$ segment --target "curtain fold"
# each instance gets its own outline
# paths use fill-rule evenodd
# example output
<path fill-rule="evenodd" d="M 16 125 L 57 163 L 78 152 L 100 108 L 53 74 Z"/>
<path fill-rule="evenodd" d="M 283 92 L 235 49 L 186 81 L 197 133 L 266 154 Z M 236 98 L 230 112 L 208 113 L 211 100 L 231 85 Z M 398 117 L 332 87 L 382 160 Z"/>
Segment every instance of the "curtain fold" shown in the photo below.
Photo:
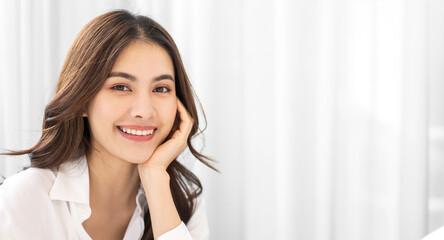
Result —
<path fill-rule="evenodd" d="M 428 222 L 427 226 L 429 231 L 433 231 L 444 224 L 444 189 L 441 184 L 444 180 L 444 161 L 443 163 L 444 155 L 444 83 L 443 79 L 444 73 L 443 69 L 444 61 L 444 45 L 442 44 L 444 40 L 444 29 L 442 26 L 443 20 L 444 2 L 437 0 L 430 0 L 428 8 L 428 23 L 427 34 L 429 53 L 427 60 L 428 64 L 429 90 L 428 98 L 429 102 L 429 142 L 428 151 L 429 155 L 428 178 Z"/>

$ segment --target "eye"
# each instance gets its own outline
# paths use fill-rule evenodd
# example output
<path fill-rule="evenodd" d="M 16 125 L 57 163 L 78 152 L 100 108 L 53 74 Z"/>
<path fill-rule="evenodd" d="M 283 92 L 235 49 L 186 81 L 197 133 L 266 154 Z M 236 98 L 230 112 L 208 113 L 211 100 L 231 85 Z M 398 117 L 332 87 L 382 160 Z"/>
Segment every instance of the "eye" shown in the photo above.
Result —
<path fill-rule="evenodd" d="M 154 92 L 166 93 L 172 91 L 167 87 L 156 87 L 154 90 Z"/>
<path fill-rule="evenodd" d="M 116 85 L 112 87 L 111 88 L 111 89 L 119 91 L 130 91 L 130 90 L 127 86 L 123 85 Z"/>

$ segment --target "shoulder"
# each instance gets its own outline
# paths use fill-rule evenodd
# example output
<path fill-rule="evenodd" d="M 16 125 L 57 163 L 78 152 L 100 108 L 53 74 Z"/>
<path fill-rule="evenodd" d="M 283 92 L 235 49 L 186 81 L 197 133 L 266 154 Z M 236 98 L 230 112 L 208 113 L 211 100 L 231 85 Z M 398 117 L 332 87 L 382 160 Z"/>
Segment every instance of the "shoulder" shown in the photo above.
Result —
<path fill-rule="evenodd" d="M 29 168 L 14 175 L 6 179 L 0 187 L 0 222 L 4 223 L 0 228 L 5 227 L 8 225 L 19 225 L 29 222 L 29 216 L 40 214 L 47 210 L 45 208 L 51 201 L 49 198 L 49 191 L 50 191 L 55 179 L 54 174 L 50 169 L 43 169 Z"/>
<path fill-rule="evenodd" d="M 0 187 L 0 200 L 5 200 L 10 198 L 17 199 L 29 197 L 39 197 L 33 194 L 39 193 L 42 194 L 49 192 L 55 180 L 55 176 L 53 172 L 49 169 L 45 169 L 29 168 L 7 178 Z"/>
<path fill-rule="evenodd" d="M 424 240 L 439 240 L 444 239 L 444 226 L 441 227 L 429 234 L 423 238 L 421 239 Z"/>

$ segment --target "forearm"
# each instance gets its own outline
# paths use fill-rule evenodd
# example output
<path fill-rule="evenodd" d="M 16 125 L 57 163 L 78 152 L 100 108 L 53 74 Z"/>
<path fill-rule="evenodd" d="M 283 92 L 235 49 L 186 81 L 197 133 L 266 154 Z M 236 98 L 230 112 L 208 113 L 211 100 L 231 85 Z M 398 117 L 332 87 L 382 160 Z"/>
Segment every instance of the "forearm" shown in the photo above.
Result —
<path fill-rule="evenodd" d="M 171 192 L 170 185 L 170 178 L 167 172 L 163 170 L 151 169 L 146 169 L 141 177 L 142 184 L 146 194 L 147 198 L 154 237 L 156 239 L 163 234 L 177 227 L 181 222 L 181 220 L 174 203 Z"/>

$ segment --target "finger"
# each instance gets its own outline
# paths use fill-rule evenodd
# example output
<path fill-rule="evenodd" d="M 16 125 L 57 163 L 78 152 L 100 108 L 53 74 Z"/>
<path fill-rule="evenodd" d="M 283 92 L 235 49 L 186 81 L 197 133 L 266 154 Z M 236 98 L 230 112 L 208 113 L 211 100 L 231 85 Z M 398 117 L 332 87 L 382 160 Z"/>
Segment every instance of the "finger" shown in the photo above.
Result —
<path fill-rule="evenodd" d="M 178 106 L 178 110 L 180 114 L 181 120 L 186 121 L 192 121 L 192 119 L 190 115 L 183 104 L 178 98 L 177 100 Z"/>
<path fill-rule="evenodd" d="M 179 131 L 185 134 L 185 138 L 187 138 L 193 126 L 194 121 L 184 106 L 179 99 L 177 100 L 178 106 L 179 116 L 181 120 L 179 127 Z"/>
<path fill-rule="evenodd" d="M 187 130 L 187 128 L 191 128 L 189 129 L 191 130 L 194 121 L 185 107 L 181 102 L 180 100 L 176 100 L 178 101 L 178 107 L 179 115 L 181 120 L 180 129 L 183 130 Z M 184 128 L 181 127 L 183 126 Z"/>

